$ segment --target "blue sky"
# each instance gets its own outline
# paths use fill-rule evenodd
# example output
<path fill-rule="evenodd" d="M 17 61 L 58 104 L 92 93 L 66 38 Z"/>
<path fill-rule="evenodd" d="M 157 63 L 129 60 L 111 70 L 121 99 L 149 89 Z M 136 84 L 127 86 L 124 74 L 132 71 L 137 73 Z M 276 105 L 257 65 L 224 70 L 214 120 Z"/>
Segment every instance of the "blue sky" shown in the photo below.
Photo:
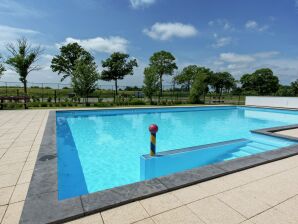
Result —
<path fill-rule="evenodd" d="M 5 44 L 22 36 L 26 37 L 34 44 L 41 44 L 45 50 L 44 54 L 39 62 L 43 69 L 30 75 L 28 81 L 37 82 L 58 82 L 60 79 L 57 74 L 51 72 L 50 63 L 52 56 L 58 53 L 58 49 L 62 44 L 77 41 L 95 56 L 97 64 L 114 51 L 126 52 L 137 59 L 140 65 L 134 76 L 125 78 L 120 84 L 125 85 L 142 85 L 142 72 L 153 52 L 161 50 L 171 51 L 175 56 L 180 69 L 189 64 L 195 64 L 209 67 L 215 71 L 229 71 L 237 78 L 246 73 L 250 73 L 261 67 L 271 67 L 282 83 L 286 84 L 298 78 L 298 0 L 171 0 L 53 0 L 49 1 L 31 0 L 0 0 L 0 53 L 4 56 L 8 55 L 5 49 Z M 17 75 L 11 71 L 7 71 L 1 81 L 18 81 Z M 167 78 L 164 83 L 169 84 L 171 79 Z"/>

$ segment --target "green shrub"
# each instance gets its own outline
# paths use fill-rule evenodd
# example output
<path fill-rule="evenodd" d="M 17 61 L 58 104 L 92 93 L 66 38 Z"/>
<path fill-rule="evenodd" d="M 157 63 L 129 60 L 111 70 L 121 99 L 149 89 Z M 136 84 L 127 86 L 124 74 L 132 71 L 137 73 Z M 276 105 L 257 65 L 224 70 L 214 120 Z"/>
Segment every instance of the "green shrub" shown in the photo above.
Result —
<path fill-rule="evenodd" d="M 40 105 L 42 107 L 47 107 L 48 105 L 48 103 L 46 102 L 41 102 Z"/>
<path fill-rule="evenodd" d="M 108 102 L 101 102 L 97 103 L 94 103 L 94 106 L 97 107 L 110 107 L 114 104 L 112 104 Z"/>
<path fill-rule="evenodd" d="M 40 102 L 36 101 L 28 103 L 28 106 L 31 107 L 39 107 L 40 106 Z"/>
<path fill-rule="evenodd" d="M 52 97 L 48 97 L 47 102 L 50 102 L 48 103 L 52 102 Z"/>
<path fill-rule="evenodd" d="M 131 105 L 146 105 L 146 102 L 142 100 L 138 99 L 133 99 L 127 102 Z"/>

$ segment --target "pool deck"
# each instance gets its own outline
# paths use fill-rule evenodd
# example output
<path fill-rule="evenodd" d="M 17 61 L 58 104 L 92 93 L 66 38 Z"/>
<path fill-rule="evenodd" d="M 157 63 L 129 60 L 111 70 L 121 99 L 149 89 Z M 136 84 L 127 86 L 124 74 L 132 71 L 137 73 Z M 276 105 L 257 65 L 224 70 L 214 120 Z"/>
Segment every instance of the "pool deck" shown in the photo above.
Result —
<path fill-rule="evenodd" d="M 241 223 L 245 224 L 288 223 L 298 223 L 298 155 L 289 158 L 270 163 L 184 188 L 157 196 L 127 204 L 122 206 L 76 220 L 69 223 L 104 223 L 108 224 L 119 223 L 159 224 L 170 223 L 203 223 L 207 224 L 217 223 L 226 224 Z M 26 196 L 49 113 L 49 110 L 30 110 L 26 111 L 0 111 L 0 223 L 18 223 L 20 218 Z M 280 134 L 298 138 L 298 128 L 279 132 Z"/>

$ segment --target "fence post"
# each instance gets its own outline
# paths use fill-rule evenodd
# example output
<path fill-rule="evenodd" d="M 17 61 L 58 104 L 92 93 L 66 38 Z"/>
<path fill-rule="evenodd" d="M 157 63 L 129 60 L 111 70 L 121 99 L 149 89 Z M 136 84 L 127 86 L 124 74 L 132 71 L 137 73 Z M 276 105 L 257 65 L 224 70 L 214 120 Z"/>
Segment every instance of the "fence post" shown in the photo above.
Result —
<path fill-rule="evenodd" d="M 54 93 L 54 99 L 56 105 L 57 99 L 57 90 L 55 88 Z"/>
<path fill-rule="evenodd" d="M 6 90 L 6 96 L 8 96 L 8 89 L 7 82 L 5 82 Z"/>
<path fill-rule="evenodd" d="M 59 93 L 60 85 L 58 83 L 58 100 L 60 104 L 60 100 Z"/>
<path fill-rule="evenodd" d="M 44 91 L 43 86 L 43 82 L 42 84 L 42 93 L 41 98 L 42 96 L 41 102 L 43 102 L 44 94 L 44 93 L 43 89 Z"/>

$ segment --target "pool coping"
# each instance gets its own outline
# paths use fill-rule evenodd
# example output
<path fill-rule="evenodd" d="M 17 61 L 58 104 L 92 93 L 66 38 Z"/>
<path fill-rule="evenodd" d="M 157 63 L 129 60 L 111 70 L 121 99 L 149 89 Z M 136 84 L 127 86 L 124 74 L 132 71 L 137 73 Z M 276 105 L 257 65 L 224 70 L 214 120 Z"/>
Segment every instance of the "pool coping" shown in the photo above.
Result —
<path fill-rule="evenodd" d="M 102 211 L 132 202 L 150 197 L 202 182 L 257 166 L 289 157 L 298 155 L 298 144 L 249 156 L 218 163 L 173 174 L 114 188 L 85 195 L 58 201 L 57 164 L 56 137 L 56 111 L 50 111 L 36 163 L 26 198 L 20 221 L 20 223 L 32 224 L 37 223 L 62 223 L 86 216 L 87 215 Z M 273 132 L 291 129 L 298 128 L 298 125 L 293 125 L 254 130 L 251 132 L 298 141 L 298 138 L 281 135 Z M 213 143 L 218 145 L 220 143 Z"/>

